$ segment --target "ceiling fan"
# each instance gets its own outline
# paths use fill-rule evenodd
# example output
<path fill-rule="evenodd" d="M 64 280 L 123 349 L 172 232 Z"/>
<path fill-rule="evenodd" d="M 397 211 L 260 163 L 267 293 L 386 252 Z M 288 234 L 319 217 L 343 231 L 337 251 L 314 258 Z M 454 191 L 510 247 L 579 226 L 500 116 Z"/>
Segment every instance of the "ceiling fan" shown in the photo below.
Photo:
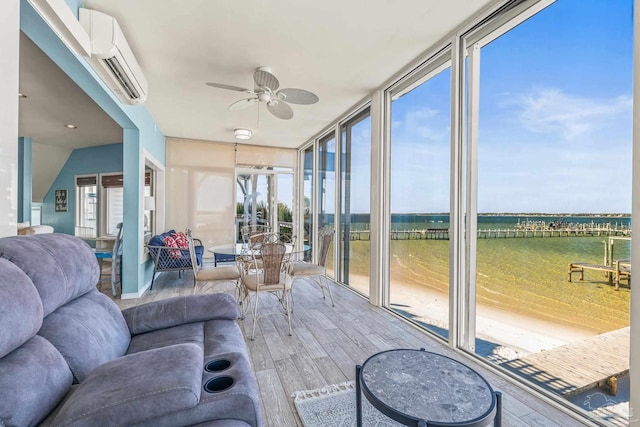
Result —
<path fill-rule="evenodd" d="M 272 73 L 270 67 L 260 67 L 253 73 L 254 85 L 253 90 L 225 84 L 208 82 L 206 85 L 222 89 L 244 92 L 252 96 L 232 103 L 229 107 L 229 110 L 234 111 L 242 109 L 259 102 L 265 104 L 268 111 L 272 113 L 275 117 L 285 120 L 290 120 L 293 116 L 293 110 L 289 104 L 310 105 L 319 101 L 318 96 L 311 92 L 306 90 L 294 88 L 289 88 L 278 90 L 279 86 L 279 81 Z"/>

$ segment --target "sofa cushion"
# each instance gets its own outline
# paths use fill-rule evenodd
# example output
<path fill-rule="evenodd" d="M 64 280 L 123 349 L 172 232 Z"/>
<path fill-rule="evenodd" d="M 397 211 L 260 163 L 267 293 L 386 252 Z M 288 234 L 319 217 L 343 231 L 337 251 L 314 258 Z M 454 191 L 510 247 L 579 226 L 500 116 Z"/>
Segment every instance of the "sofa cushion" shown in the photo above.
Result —
<path fill-rule="evenodd" d="M 94 288 L 91 292 L 64 305 L 46 317 L 38 334 L 50 341 L 60 352 L 64 357 L 73 373 L 75 382 L 82 382 L 89 372 L 106 362 L 112 360 L 125 354 L 130 342 L 130 335 L 126 324 L 119 309 L 113 301 Z"/>
<path fill-rule="evenodd" d="M 69 301 L 94 289 L 99 277 L 99 267 L 93 251 L 86 242 L 76 237 L 63 234 L 51 233 L 53 234 L 36 234 L 28 236 L 14 236 L 0 239 L 0 258 L 4 258 L 15 264 L 27 274 L 37 289 L 43 306 L 44 317 Z"/>
<path fill-rule="evenodd" d="M 37 290 L 27 275 L 16 266 L 7 260 L 0 258 L 0 315 L 0 358 L 17 348 L 36 334 L 42 324 L 43 314 L 43 308 Z"/>
<path fill-rule="evenodd" d="M 72 383 L 72 375 L 65 361 L 58 351 L 45 339 L 36 335 L 21 346 L 0 360 L 0 426 L 27 426 L 39 424 L 56 406 L 64 397 Z"/>
<path fill-rule="evenodd" d="M 216 293 L 193 296 L 176 297 L 153 302 L 123 310 L 122 312 L 132 336 L 160 329 L 167 328 L 179 325 L 216 319 L 236 320 L 239 315 L 237 304 L 232 296 L 224 293 Z"/>
<path fill-rule="evenodd" d="M 202 385 L 203 357 L 202 347 L 192 344 L 181 344 L 128 355 L 105 364 L 92 371 L 64 404 L 54 421 L 54 425 L 65 426 L 131 425 L 149 421 L 196 406 L 200 399 Z"/>
<path fill-rule="evenodd" d="M 201 322 L 185 324 L 141 334 L 133 336 L 126 354 L 130 354 L 171 345 L 187 343 L 192 343 L 204 347 L 204 336 L 203 325 Z"/>

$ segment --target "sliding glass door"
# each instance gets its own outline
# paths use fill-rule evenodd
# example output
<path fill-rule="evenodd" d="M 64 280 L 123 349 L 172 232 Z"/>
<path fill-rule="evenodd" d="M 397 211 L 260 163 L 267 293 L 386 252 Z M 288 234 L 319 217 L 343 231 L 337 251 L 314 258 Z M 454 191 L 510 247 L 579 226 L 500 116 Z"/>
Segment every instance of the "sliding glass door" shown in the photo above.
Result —
<path fill-rule="evenodd" d="M 450 109 L 451 78 L 450 53 L 447 49 L 432 59 L 427 66 L 402 82 L 390 91 L 391 123 L 390 211 L 389 258 L 390 283 L 389 290 L 389 308 L 440 335 L 447 337 L 449 322 L 449 268 L 450 150 Z"/>
<path fill-rule="evenodd" d="M 370 267 L 370 223 L 371 211 L 370 207 L 371 189 L 371 120 L 369 107 L 341 125 L 340 140 L 341 151 L 340 160 L 340 209 L 339 258 L 340 267 L 337 279 L 342 283 L 352 287 L 364 295 L 369 295 L 370 291 L 369 275 Z"/>

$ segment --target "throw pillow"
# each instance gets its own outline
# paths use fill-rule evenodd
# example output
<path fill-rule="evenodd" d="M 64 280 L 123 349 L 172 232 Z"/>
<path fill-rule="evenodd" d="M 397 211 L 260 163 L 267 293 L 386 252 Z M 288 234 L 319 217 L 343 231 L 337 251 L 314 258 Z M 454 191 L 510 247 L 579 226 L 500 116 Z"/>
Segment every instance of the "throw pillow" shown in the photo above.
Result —
<path fill-rule="evenodd" d="M 174 248 L 179 248 L 178 244 L 175 239 L 171 236 L 164 236 L 163 241 L 165 247 Z M 170 257 L 175 258 L 181 258 L 181 251 L 179 250 L 169 250 L 168 252 Z"/>
<path fill-rule="evenodd" d="M 177 248 L 178 247 L 182 249 L 188 249 L 189 245 L 187 236 L 182 232 L 177 232 L 179 233 L 176 233 L 172 236 L 175 240 L 177 244 Z"/>

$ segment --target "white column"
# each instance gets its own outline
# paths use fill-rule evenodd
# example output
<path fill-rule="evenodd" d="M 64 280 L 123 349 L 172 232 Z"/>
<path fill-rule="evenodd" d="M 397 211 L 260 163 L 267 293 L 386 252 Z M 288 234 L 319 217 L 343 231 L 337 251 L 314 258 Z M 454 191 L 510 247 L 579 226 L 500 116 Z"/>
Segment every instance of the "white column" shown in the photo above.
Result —
<path fill-rule="evenodd" d="M 18 115 L 19 43 L 20 1 L 9 1 L 3 3 L 0 15 L 0 48 L 3 58 L 0 64 L 0 113 L 0 181 L 4 184 L 0 186 L 0 237 L 17 234 L 18 178 Z"/>
<path fill-rule="evenodd" d="M 384 122 L 386 117 L 384 91 L 378 90 L 372 94 L 371 113 L 371 169 L 370 256 L 370 292 L 369 300 L 371 304 L 378 306 L 384 305 L 388 286 L 388 238 L 389 234 L 388 197 L 389 193 L 388 182 L 385 178 L 385 167 L 388 167 L 387 154 Z"/>
<path fill-rule="evenodd" d="M 634 0 L 634 56 L 633 79 L 633 162 L 632 189 L 632 223 L 635 229 L 640 226 L 640 111 L 639 107 L 640 101 L 640 0 Z M 630 426 L 640 426 L 640 337 L 638 333 L 640 329 L 640 293 L 632 290 L 630 305 L 630 400 Z M 632 265 L 636 265 L 636 269 L 640 267 L 640 238 L 633 238 L 632 243 Z"/>

